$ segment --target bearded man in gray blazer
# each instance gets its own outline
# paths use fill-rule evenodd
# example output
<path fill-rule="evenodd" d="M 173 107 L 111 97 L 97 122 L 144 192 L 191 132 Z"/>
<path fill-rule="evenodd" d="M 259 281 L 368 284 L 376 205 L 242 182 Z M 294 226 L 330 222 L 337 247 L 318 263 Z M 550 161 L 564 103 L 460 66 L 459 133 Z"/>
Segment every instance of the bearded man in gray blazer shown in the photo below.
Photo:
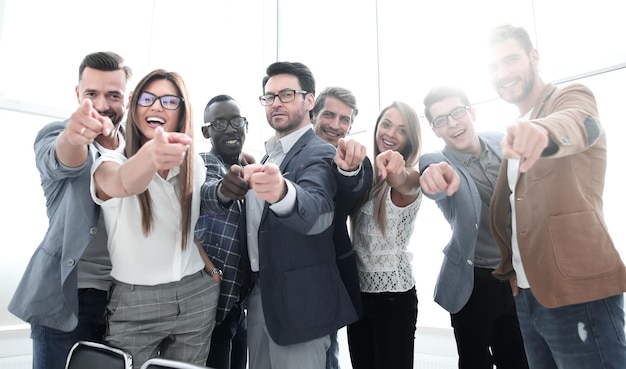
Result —
<path fill-rule="evenodd" d="M 124 140 L 119 128 L 125 112 L 127 84 L 133 73 L 120 56 L 111 52 L 96 52 L 86 56 L 80 64 L 76 94 L 79 106 L 68 120 L 51 123 L 42 128 L 35 139 L 34 150 L 46 202 L 49 225 L 43 240 L 32 256 L 8 308 L 11 313 L 31 324 L 31 337 L 33 341 L 33 369 L 64 369 L 69 350 L 77 340 L 103 341 L 106 325 L 104 315 L 107 302 L 111 264 L 107 248 L 107 237 L 99 206 L 94 203 L 90 195 L 91 167 L 96 155 L 104 150 L 124 150 Z"/>

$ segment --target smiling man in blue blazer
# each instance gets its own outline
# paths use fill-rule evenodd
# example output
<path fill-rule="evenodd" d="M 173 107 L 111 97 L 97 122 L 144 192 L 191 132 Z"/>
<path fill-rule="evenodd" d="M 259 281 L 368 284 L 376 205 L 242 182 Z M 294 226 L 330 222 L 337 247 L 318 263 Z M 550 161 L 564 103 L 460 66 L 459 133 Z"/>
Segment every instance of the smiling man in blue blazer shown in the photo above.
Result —
<path fill-rule="evenodd" d="M 421 184 L 424 194 L 435 201 L 452 228 L 452 236 L 444 251 L 444 258 L 435 289 L 435 301 L 450 313 L 459 355 L 459 368 L 485 369 L 498 368 L 528 368 L 511 289 L 509 283 L 503 283 L 492 275 L 501 258 L 500 253 L 489 229 L 489 205 L 502 159 L 501 142 L 504 134 L 495 132 L 477 133 L 474 126 L 476 113 L 465 93 L 456 87 L 440 86 L 431 90 L 424 99 L 425 114 L 435 135 L 445 142 L 444 150 L 423 155 L 420 159 Z"/>
<path fill-rule="evenodd" d="M 355 97 L 351 91 L 342 87 L 332 86 L 324 89 L 315 100 L 312 121 L 316 135 L 337 148 L 335 163 L 337 167 L 335 174 L 338 186 L 338 191 L 335 200 L 334 233 L 334 240 L 337 263 L 342 280 L 350 296 L 355 309 L 360 318 L 363 312 L 356 257 L 356 253 L 353 247 L 347 227 L 347 220 L 359 202 L 369 194 L 373 180 L 373 172 L 372 165 L 366 154 L 366 148 L 357 141 L 346 138 L 350 131 L 358 113 L 358 109 Z M 331 345 L 327 355 L 327 362 L 326 369 L 339 369 L 339 345 L 337 331 L 331 335 Z"/>

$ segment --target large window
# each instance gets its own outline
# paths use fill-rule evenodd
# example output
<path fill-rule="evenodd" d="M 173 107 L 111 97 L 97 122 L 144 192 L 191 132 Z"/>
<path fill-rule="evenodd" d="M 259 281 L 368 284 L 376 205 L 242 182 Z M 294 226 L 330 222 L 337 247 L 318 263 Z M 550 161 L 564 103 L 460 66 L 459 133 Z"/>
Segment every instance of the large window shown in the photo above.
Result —
<path fill-rule="evenodd" d="M 621 252 L 626 258 L 626 230 L 619 223 L 618 212 L 626 205 L 619 191 L 618 167 L 621 163 L 621 138 L 625 135 L 621 107 L 625 100 L 626 69 L 599 74 L 592 72 L 626 63 L 626 43 L 613 41 L 626 32 L 618 4 L 608 0 L 581 3 L 528 0 L 515 2 L 492 0 L 467 1 L 323 0 L 308 2 L 282 0 L 182 1 L 147 0 L 86 2 L 78 0 L 42 1 L 0 0 L 0 115 L 5 139 L 0 149 L 5 178 L 0 198 L 2 205 L 0 275 L 0 327 L 20 323 L 5 308 L 33 251 L 38 247 L 46 229 L 45 203 L 35 167 L 32 145 L 37 131 L 48 121 L 67 116 L 76 106 L 75 92 L 78 64 L 84 55 L 95 50 L 113 50 L 124 56 L 133 68 L 135 82 L 155 67 L 179 71 L 189 87 L 195 112 L 197 150 L 206 150 L 210 145 L 200 135 L 204 105 L 213 95 L 227 93 L 238 99 L 251 125 L 245 149 L 260 157 L 264 141 L 272 134 L 257 98 L 261 93 L 261 79 L 268 64 L 276 60 L 302 61 L 310 67 L 316 77 L 319 91 L 333 84 L 354 90 L 360 109 L 352 136 L 367 145 L 371 155 L 372 129 L 379 110 L 396 99 L 408 102 L 422 114 L 422 98 L 432 86 L 443 83 L 455 84 L 467 91 L 478 112 L 478 125 L 481 130 L 500 130 L 517 115 L 514 108 L 498 100 L 486 76 L 486 31 L 506 21 L 527 27 L 539 48 L 542 75 L 547 82 L 591 74 L 580 81 L 590 86 L 597 95 L 601 118 L 608 135 L 609 149 L 605 197 L 606 222 Z M 433 301 L 432 294 L 444 248 L 451 231 L 433 201 L 424 198 L 412 240 L 419 306 L 418 326 L 449 328 L 449 315 Z M 423 152 L 439 149 L 442 145 L 422 118 Z"/>

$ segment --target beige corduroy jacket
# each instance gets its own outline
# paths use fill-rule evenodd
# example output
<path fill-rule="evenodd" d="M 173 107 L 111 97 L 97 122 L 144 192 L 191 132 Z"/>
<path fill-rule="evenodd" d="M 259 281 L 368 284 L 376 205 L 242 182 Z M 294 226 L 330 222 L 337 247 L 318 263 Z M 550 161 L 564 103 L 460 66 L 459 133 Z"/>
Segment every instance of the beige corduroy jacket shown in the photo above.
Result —
<path fill-rule="evenodd" d="M 586 86 L 573 84 L 561 89 L 548 83 L 532 111 L 531 121 L 547 129 L 551 140 L 557 147 L 555 152 L 544 154 L 528 172 L 519 174 L 515 188 L 515 200 L 517 235 L 521 258 L 530 287 L 538 301 L 546 307 L 557 307 L 595 300 L 623 293 L 626 289 L 626 269 L 606 227 L 603 211 L 603 193 L 606 164 L 606 134 L 599 121 L 597 107 L 594 95 Z M 515 274 L 512 264 L 510 191 L 507 181 L 507 160 L 503 160 L 491 203 L 490 226 L 503 257 L 494 275 L 505 280 Z"/>

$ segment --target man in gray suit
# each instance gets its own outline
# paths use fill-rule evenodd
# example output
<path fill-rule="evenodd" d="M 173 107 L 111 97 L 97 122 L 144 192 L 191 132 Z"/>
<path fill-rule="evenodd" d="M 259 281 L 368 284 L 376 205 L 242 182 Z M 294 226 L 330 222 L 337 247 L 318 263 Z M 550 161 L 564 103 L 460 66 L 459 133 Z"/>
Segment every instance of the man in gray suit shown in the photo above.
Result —
<path fill-rule="evenodd" d="M 420 159 L 421 184 L 424 194 L 435 201 L 452 228 L 452 236 L 444 251 L 444 258 L 435 290 L 435 301 L 450 313 L 459 355 L 459 368 L 492 369 L 494 364 L 498 368 L 528 368 L 510 285 L 495 278 L 492 273 L 500 260 L 500 253 L 491 235 L 489 227 L 489 205 L 502 159 L 501 142 L 504 134 L 495 132 L 477 133 L 474 126 L 476 113 L 465 93 L 459 89 L 447 86 L 433 88 L 424 99 L 425 114 L 435 135 L 445 141 L 445 148 L 441 151 L 425 154 Z"/>
<path fill-rule="evenodd" d="M 49 227 L 43 240 L 33 255 L 7 309 L 21 319 L 31 324 L 31 337 L 33 341 L 33 369 L 63 369 L 70 349 L 77 340 L 103 341 L 106 325 L 104 316 L 110 279 L 111 265 L 107 248 L 107 237 L 99 206 L 94 203 L 90 195 L 91 167 L 97 154 L 106 150 L 124 150 L 123 136 L 119 130 L 127 102 L 126 87 L 132 73 L 121 57 L 113 52 L 97 52 L 85 56 L 79 68 L 79 79 L 76 91 L 79 106 L 68 120 L 51 123 L 42 128 L 35 139 L 34 147 L 36 160 L 46 201 Z"/>
<path fill-rule="evenodd" d="M 259 99 L 265 107 L 266 117 L 276 134 L 265 143 L 268 154 L 261 164 L 250 164 L 243 167 L 243 176 L 250 188 L 246 195 L 245 210 L 247 236 L 246 247 L 254 282 L 248 298 L 248 341 L 250 356 L 250 368 L 300 369 L 325 369 L 326 353 L 330 345 L 330 334 L 357 319 L 357 314 L 339 274 L 333 240 L 334 199 L 337 189 L 333 163 L 336 149 L 316 136 L 310 124 L 315 94 L 315 81 L 310 70 L 302 63 L 278 62 L 270 65 L 263 80 L 263 94 Z"/>

